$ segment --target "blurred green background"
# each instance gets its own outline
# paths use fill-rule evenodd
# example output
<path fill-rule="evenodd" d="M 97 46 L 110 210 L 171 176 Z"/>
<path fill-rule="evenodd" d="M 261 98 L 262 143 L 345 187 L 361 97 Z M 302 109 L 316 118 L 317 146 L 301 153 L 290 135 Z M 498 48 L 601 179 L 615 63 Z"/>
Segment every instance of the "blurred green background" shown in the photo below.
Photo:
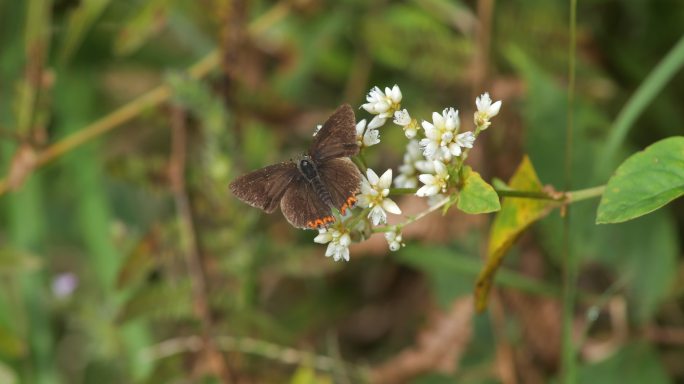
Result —
<path fill-rule="evenodd" d="M 238 201 L 226 189 L 233 177 L 305 150 L 314 128 L 341 102 L 360 107 L 369 88 L 399 85 L 403 93 L 402 106 L 422 120 L 450 105 L 460 109 L 467 129 L 476 96 L 487 90 L 503 104 L 502 112 L 477 144 L 469 163 L 487 178 L 508 179 L 524 153 L 529 154 L 543 183 L 562 189 L 568 78 L 569 6 L 568 2 L 408 0 L 404 1 L 56 0 L 0 0 L 0 157 L 4 178 L 0 192 L 0 383 L 182 383 L 186 382 L 303 383 L 413 382 L 418 383 L 552 383 L 560 375 L 561 220 L 556 211 L 525 234 L 504 263 L 488 313 L 474 314 L 470 297 L 485 245 L 491 216 L 433 215 L 405 230 L 406 247 L 391 255 L 381 235 L 352 248 L 350 263 L 336 263 L 324 257 L 325 247 L 312 242 L 315 233 L 291 229 L 279 213 L 269 216 Z M 684 272 L 681 253 L 684 213 L 682 201 L 627 224 L 594 226 L 596 199 L 572 207 L 571 250 L 581 261 L 576 319 L 580 383 L 684 383 Z M 603 185 L 617 164 L 603 161 L 605 143 L 619 110 L 684 33 L 684 8 L 678 0 L 580 0 L 577 15 L 577 70 L 573 175 L 574 189 Z M 684 76 L 679 72 L 640 116 L 621 145 L 619 159 L 661 138 L 681 134 L 684 123 Z M 368 151 L 368 163 L 374 170 L 398 169 L 406 142 L 400 129 L 390 123 L 381 130 L 382 143 Z M 405 212 L 419 212 L 425 203 L 409 197 L 396 200 Z M 370 118 L 362 109 L 356 118 Z"/>

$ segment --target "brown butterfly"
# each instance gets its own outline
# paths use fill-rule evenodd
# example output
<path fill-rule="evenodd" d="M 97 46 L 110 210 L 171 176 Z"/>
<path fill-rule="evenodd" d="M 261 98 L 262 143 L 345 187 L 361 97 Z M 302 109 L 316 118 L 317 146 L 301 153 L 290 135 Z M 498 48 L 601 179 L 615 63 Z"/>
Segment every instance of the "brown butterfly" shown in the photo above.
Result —
<path fill-rule="evenodd" d="M 359 150 L 356 140 L 355 118 L 353 110 L 350 105 L 344 104 L 337 109 L 315 135 L 308 153 L 296 159 L 268 166 L 239 177 L 230 184 L 230 188 L 234 195 L 246 203 L 270 213 L 274 212 L 279 204 L 284 216 L 293 227 L 314 229 L 326 226 L 333 222 L 332 208 L 338 209 L 342 214 L 355 203 L 361 180 L 360 172 L 348 157 L 358 154 Z"/>

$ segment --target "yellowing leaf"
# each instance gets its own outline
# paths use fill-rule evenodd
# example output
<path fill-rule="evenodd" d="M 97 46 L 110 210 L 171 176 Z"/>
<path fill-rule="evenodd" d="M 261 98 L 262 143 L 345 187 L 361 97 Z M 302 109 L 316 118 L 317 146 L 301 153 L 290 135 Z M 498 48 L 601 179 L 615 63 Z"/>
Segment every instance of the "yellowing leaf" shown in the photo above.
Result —
<path fill-rule="evenodd" d="M 545 200 L 514 197 L 516 198 L 504 198 L 501 209 L 496 216 L 491 228 L 490 232 L 486 263 L 477 280 L 475 289 L 476 307 L 478 311 L 483 311 L 486 306 L 489 292 L 495 274 L 502 261 L 504 256 L 522 232 L 533 223 L 543 217 L 549 212 L 552 202 Z M 516 190 L 538 192 L 542 190 L 542 185 L 527 155 L 522 161 L 509 183 L 510 187 Z"/>

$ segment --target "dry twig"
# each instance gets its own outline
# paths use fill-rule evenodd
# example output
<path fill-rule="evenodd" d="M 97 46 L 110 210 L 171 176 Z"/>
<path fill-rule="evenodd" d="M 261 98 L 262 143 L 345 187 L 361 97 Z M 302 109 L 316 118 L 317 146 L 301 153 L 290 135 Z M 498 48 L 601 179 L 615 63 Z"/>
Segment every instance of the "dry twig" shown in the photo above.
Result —
<path fill-rule="evenodd" d="M 216 344 L 213 337 L 213 331 L 214 325 L 207 297 L 208 296 L 205 274 L 202 264 L 199 247 L 197 241 L 192 212 L 185 185 L 186 147 L 186 134 L 185 113 L 180 107 L 173 107 L 172 112 L 172 142 L 169 172 L 171 186 L 179 219 L 179 228 L 181 235 L 181 247 L 191 280 L 192 292 L 195 313 L 200 319 L 202 325 L 203 349 L 209 359 L 208 363 L 214 374 L 225 383 L 232 382 L 227 364 Z"/>

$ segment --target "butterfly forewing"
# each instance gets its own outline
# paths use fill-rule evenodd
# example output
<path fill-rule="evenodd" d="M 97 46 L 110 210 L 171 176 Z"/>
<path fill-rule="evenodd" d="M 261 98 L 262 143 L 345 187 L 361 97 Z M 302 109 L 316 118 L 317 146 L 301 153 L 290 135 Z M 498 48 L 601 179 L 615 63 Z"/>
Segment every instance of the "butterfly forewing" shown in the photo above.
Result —
<path fill-rule="evenodd" d="M 356 202 L 356 195 L 359 191 L 361 180 L 361 175 L 356 166 L 347 158 L 340 158 L 338 159 L 332 159 L 325 161 L 318 165 L 318 172 L 332 199 L 334 205 L 342 214 Z"/>
<path fill-rule="evenodd" d="M 310 149 L 309 154 L 315 161 L 320 162 L 332 158 L 349 157 L 358 154 L 359 149 L 356 140 L 355 118 L 352 106 L 345 104 L 338 108 L 328 120 L 324 123 L 322 127 L 316 135 Z"/>
<path fill-rule="evenodd" d="M 281 209 L 283 214 L 290 224 L 298 228 L 307 228 L 311 229 L 324 226 L 333 221 L 330 207 L 325 204 L 316 194 L 312 185 L 307 181 L 303 179 L 298 179 L 292 183 L 285 193 L 281 201 Z"/>
<path fill-rule="evenodd" d="M 233 181 L 229 186 L 234 195 L 249 205 L 262 209 L 268 213 L 272 213 L 278 206 L 280 201 L 291 183 L 302 178 L 295 163 L 291 162 L 284 162 L 262 168 L 242 176 Z"/>

